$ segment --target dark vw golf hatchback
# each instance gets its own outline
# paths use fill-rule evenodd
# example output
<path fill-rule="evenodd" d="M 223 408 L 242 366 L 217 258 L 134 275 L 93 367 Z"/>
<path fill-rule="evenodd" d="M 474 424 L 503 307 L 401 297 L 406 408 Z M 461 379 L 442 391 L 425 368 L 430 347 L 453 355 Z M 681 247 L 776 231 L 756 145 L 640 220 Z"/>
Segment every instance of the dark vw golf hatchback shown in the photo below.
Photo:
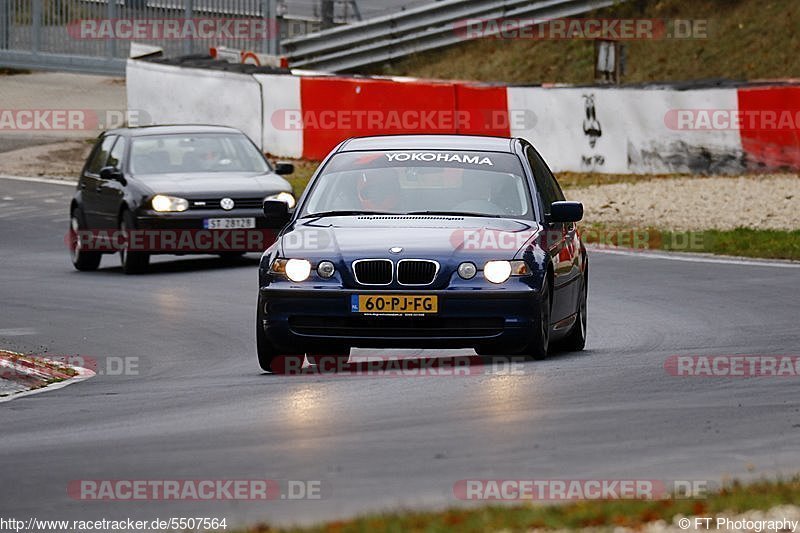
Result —
<path fill-rule="evenodd" d="M 295 203 L 290 184 L 280 176 L 294 172 L 292 164 L 282 163 L 273 166 L 250 139 L 239 130 L 216 126 L 185 125 L 119 129 L 105 132 L 100 136 L 83 169 L 70 208 L 70 247 L 73 265 L 79 270 L 97 269 L 104 253 L 120 253 L 124 273 L 139 273 L 147 268 L 151 253 L 211 253 L 233 258 L 247 251 L 261 251 L 270 245 L 274 236 L 274 228 L 268 227 L 262 207 L 266 199 L 282 202 L 291 210 Z"/>

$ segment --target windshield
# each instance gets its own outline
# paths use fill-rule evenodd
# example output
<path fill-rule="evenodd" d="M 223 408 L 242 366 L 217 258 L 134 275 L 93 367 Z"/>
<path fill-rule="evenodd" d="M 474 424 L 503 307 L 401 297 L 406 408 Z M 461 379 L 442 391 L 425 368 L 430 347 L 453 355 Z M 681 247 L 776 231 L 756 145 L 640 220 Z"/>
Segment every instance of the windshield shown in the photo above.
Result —
<path fill-rule="evenodd" d="M 130 160 L 130 169 L 133 174 L 155 174 L 209 172 L 251 172 L 264 173 L 269 171 L 268 164 L 255 146 L 243 134 L 171 134 L 137 137 L 133 139 Z"/>
<path fill-rule="evenodd" d="M 333 156 L 317 179 L 305 202 L 300 217 L 329 213 L 353 214 L 366 213 L 399 214 L 454 214 L 497 217 L 533 218 L 530 197 L 519 158 L 512 154 L 487 152 L 394 151 L 390 152 L 364 152 L 342 153 Z"/>

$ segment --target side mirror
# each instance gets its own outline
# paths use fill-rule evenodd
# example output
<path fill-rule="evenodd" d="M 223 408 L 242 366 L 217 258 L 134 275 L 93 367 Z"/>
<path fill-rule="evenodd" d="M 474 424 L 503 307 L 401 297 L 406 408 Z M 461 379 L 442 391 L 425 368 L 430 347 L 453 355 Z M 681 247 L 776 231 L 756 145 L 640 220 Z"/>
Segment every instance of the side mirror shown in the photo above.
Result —
<path fill-rule="evenodd" d="M 263 204 L 263 210 L 268 227 L 278 229 L 286 225 L 290 219 L 289 209 L 287 203 L 279 200 L 265 200 Z"/>
<path fill-rule="evenodd" d="M 125 179 L 122 175 L 122 171 L 117 168 L 111 167 L 104 167 L 100 169 L 100 178 L 106 180 L 115 180 L 120 182 L 125 183 Z"/>
<path fill-rule="evenodd" d="M 551 203 L 551 209 L 549 217 L 549 222 L 560 223 L 568 223 L 580 221 L 583 217 L 584 208 L 581 202 L 560 201 Z"/>
<path fill-rule="evenodd" d="M 295 169 L 292 163 L 281 162 L 277 162 L 275 166 L 275 173 L 278 175 L 288 175 L 293 174 Z"/>

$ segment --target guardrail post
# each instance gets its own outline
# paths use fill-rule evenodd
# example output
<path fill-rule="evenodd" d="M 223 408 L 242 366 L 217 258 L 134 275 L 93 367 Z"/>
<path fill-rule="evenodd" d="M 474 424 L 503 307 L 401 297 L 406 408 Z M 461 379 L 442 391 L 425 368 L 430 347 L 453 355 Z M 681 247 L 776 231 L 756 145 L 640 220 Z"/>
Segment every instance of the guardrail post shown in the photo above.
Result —
<path fill-rule="evenodd" d="M 282 18 L 278 13 L 278 0 L 262 0 L 261 5 L 261 15 L 266 24 L 269 29 L 269 36 L 266 43 L 266 53 L 272 55 L 278 55 L 280 52 L 280 43 L 282 28 Z"/>
<path fill-rule="evenodd" d="M 321 19 L 322 29 L 328 29 L 333 27 L 334 23 L 335 9 L 334 0 L 321 0 Z"/>
<path fill-rule="evenodd" d="M 116 37 L 111 37 L 107 42 L 106 49 L 108 58 L 112 59 L 116 56 L 117 48 L 117 44 Z M 116 17 L 116 0 L 108 0 L 107 18 L 113 25 L 113 22 Z"/>
<path fill-rule="evenodd" d="M 10 48 L 10 37 L 11 19 L 10 0 L 0 0 L 0 49 L 6 49 Z"/>
<path fill-rule="evenodd" d="M 41 49 L 42 35 L 42 0 L 33 0 L 31 7 L 31 18 L 32 40 L 32 50 L 34 54 L 38 53 Z"/>
<path fill-rule="evenodd" d="M 194 0 L 184 0 L 184 18 L 188 20 L 194 18 L 193 3 Z M 193 53 L 193 43 L 191 39 L 186 39 L 183 46 L 184 52 L 187 55 Z"/>

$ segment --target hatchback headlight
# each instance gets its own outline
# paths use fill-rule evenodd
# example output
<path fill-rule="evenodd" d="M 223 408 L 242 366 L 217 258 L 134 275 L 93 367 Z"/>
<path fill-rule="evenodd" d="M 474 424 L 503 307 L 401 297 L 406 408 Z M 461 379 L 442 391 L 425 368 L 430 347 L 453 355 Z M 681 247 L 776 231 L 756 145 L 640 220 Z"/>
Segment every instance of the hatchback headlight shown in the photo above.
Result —
<path fill-rule="evenodd" d="M 288 192 L 282 192 L 266 197 L 265 200 L 276 200 L 281 201 L 287 204 L 288 209 L 294 208 L 296 204 L 296 200 L 292 194 Z"/>
<path fill-rule="evenodd" d="M 154 210 L 158 212 L 182 212 L 187 210 L 189 206 L 188 200 L 182 198 L 158 194 L 153 197 L 151 201 L 151 204 Z"/>

